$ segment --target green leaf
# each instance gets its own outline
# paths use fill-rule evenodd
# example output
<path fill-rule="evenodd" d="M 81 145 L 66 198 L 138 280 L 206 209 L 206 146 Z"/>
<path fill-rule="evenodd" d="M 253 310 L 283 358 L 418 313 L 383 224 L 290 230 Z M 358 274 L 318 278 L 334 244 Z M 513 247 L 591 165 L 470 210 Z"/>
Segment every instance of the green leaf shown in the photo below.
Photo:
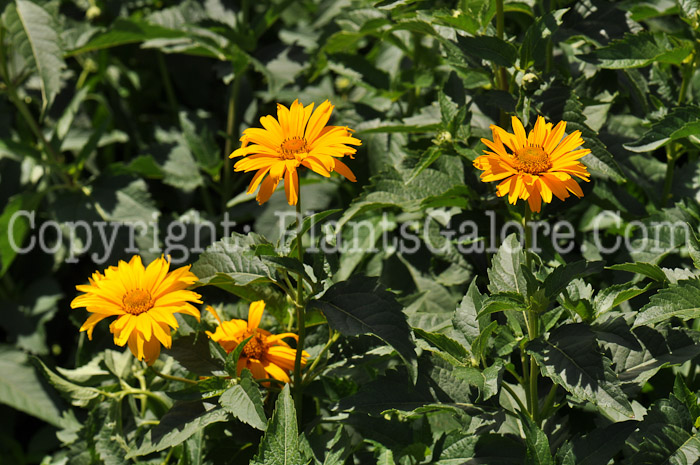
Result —
<path fill-rule="evenodd" d="M 655 281 L 662 282 L 666 281 L 666 276 L 662 269 L 658 265 L 641 262 L 637 262 L 633 263 L 629 263 L 617 264 L 607 267 L 608 269 L 615 270 L 626 271 L 639 274 L 650 278 Z"/>
<path fill-rule="evenodd" d="M 513 310 L 520 311 L 528 309 L 524 297 L 520 294 L 509 292 L 505 293 L 500 293 L 494 294 L 487 298 L 483 305 L 482 309 L 477 316 L 479 318 L 492 313 L 509 311 Z"/>
<path fill-rule="evenodd" d="M 519 416 L 520 417 L 525 435 L 525 440 L 527 451 L 527 455 L 524 463 L 527 465 L 555 465 L 550 448 L 548 437 L 533 421 L 527 413 L 520 413 Z"/>
<path fill-rule="evenodd" d="M 688 408 L 691 418 L 695 419 L 696 425 L 700 416 L 700 406 L 698 403 L 698 398 L 697 394 L 691 391 L 688 387 L 680 373 L 676 373 L 676 376 L 673 389 L 673 395 L 679 400 Z"/>
<path fill-rule="evenodd" d="M 160 420 L 157 426 L 147 432 L 139 448 L 127 454 L 125 458 L 130 459 L 134 457 L 146 455 L 179 445 L 210 424 L 228 421 L 230 416 L 223 408 L 207 400 L 197 400 L 195 401 L 177 402 Z"/>
<path fill-rule="evenodd" d="M 632 330 L 621 316 L 592 327 L 598 339 L 601 344 L 611 356 L 618 378 L 622 384 L 623 390 L 631 395 L 637 393 L 650 378 L 663 368 L 672 365 L 680 365 L 700 354 L 700 334 L 694 331 L 683 328 L 674 328 L 667 326 L 656 328 L 641 326 Z"/>
<path fill-rule="evenodd" d="M 243 422 L 248 424 L 256 429 L 264 431 L 267 427 L 267 419 L 265 415 L 261 394 L 257 384 L 248 370 L 243 370 L 239 384 L 235 385 L 222 394 L 219 400 L 219 404 L 228 412 L 236 418 Z"/>
<path fill-rule="evenodd" d="M 492 293 L 503 292 L 515 292 L 527 297 L 527 284 L 525 276 L 522 271 L 521 266 L 526 263 L 525 254 L 515 233 L 508 236 L 500 247 L 496 255 L 493 256 L 491 266 L 488 270 L 489 282 L 489 289 Z"/>
<path fill-rule="evenodd" d="M 308 306 L 320 309 L 326 317 L 330 326 L 344 335 L 349 336 L 364 334 L 373 334 L 395 349 L 406 365 L 414 383 L 417 375 L 415 350 L 410 335 L 410 331 L 402 305 L 397 302 L 395 296 L 382 288 L 377 279 L 359 275 L 355 275 L 348 280 L 334 284 L 325 293 L 321 298 L 310 301 Z"/>
<path fill-rule="evenodd" d="M 621 39 L 613 40 L 606 46 L 599 48 L 592 53 L 576 56 L 582 60 L 594 64 L 602 68 L 614 69 L 635 68 L 647 66 L 655 62 L 679 65 L 692 51 L 693 45 L 690 41 L 678 39 L 669 34 L 644 31 L 636 34 L 627 34 Z"/>
<path fill-rule="evenodd" d="M 268 423 L 266 432 L 259 445 L 258 453 L 250 464 L 254 465 L 287 465 L 308 463 L 309 459 L 305 460 L 300 451 L 296 412 L 288 383 L 282 390 L 277 400 L 274 412 Z"/>
<path fill-rule="evenodd" d="M 171 356 L 181 365 L 189 371 L 194 374 L 205 376 L 211 376 L 217 373 L 223 372 L 224 367 L 220 360 L 212 357 L 209 346 L 209 339 L 203 333 L 197 333 L 177 338 L 175 342 L 170 349 L 166 349 L 165 353 Z"/>
<path fill-rule="evenodd" d="M 230 237 L 217 241 L 206 249 L 192 267 L 192 271 L 199 279 L 199 284 L 214 285 L 221 287 L 228 284 L 239 286 L 243 286 L 254 283 L 273 282 L 271 271 L 261 258 L 255 255 L 254 247 L 254 240 L 249 236 L 235 233 Z"/>
<path fill-rule="evenodd" d="M 457 41 L 464 54 L 475 59 L 488 61 L 497 65 L 507 67 L 513 66 L 518 57 L 518 51 L 513 45 L 503 40 L 493 36 L 478 36 L 474 37 L 458 36 Z"/>
<path fill-rule="evenodd" d="M 23 352 L 14 349 L 6 345 L 0 345 L 0 402 L 28 414 L 45 421 L 57 427 L 61 427 L 61 414 L 55 398 L 54 400 L 42 385 L 41 379 L 29 362 L 29 357 Z"/>
<path fill-rule="evenodd" d="M 92 51 L 99 50 L 116 46 L 141 42 L 152 39 L 178 38 L 187 37 L 187 32 L 183 30 L 174 30 L 136 20 L 117 18 L 110 26 L 108 30 L 95 36 L 88 42 L 77 49 L 72 50 L 66 53 L 66 57 L 70 57 Z"/>
<path fill-rule="evenodd" d="M 365 211 L 389 207 L 397 207 L 405 211 L 420 211 L 422 202 L 428 197 L 441 195 L 457 185 L 462 185 L 463 166 L 461 160 L 453 156 L 441 155 L 430 167 L 426 168 L 409 181 L 412 172 L 408 170 L 398 170 L 389 166 L 385 171 L 371 178 L 371 184 L 365 188 L 360 196 L 356 198 L 345 212 L 339 221 L 336 229 L 340 230 L 353 217 Z"/>
<path fill-rule="evenodd" d="M 676 107 L 660 120 L 653 123 L 651 127 L 635 142 L 624 144 L 625 149 L 635 152 L 646 152 L 653 151 L 674 141 L 687 138 L 691 136 L 696 136 L 700 130 L 700 108 L 693 106 L 686 106 L 682 107 Z"/>
<path fill-rule="evenodd" d="M 44 375 L 51 385 L 67 398 L 70 400 L 73 405 L 83 407 L 87 406 L 91 401 L 101 395 L 101 392 L 95 388 L 82 386 L 68 381 L 57 375 L 52 371 L 39 359 L 35 357 L 31 359 Z"/>
<path fill-rule="evenodd" d="M 42 110 L 45 111 L 49 107 L 60 90 L 61 84 L 61 74 L 66 65 L 63 59 L 63 53 L 60 46 L 60 38 L 55 26 L 53 17 L 43 8 L 28 0 L 16 0 L 17 14 L 25 30 L 40 79 L 42 96 Z"/>
<path fill-rule="evenodd" d="M 428 332 L 418 328 L 413 328 L 414 333 L 435 347 L 445 352 L 456 359 L 459 362 L 464 362 L 469 360 L 469 352 L 458 342 L 441 333 L 432 332 Z"/>
<path fill-rule="evenodd" d="M 589 262 L 583 260 L 564 265 L 564 266 L 553 269 L 551 273 L 545 278 L 544 285 L 545 296 L 550 299 L 554 298 L 560 294 L 568 285 L 573 280 L 601 272 L 603 269 L 603 261 Z"/>
<path fill-rule="evenodd" d="M 498 321 L 493 321 L 486 326 L 472 344 L 471 349 L 473 356 L 478 360 L 486 357 L 487 353 L 488 344 L 491 334 L 495 331 L 498 326 Z"/>
<path fill-rule="evenodd" d="M 562 22 L 562 17 L 569 10 L 567 8 L 554 11 L 540 17 L 530 26 L 526 32 L 520 47 L 520 68 L 524 70 L 534 65 L 537 69 L 544 69 L 546 64 L 545 62 L 547 44 L 551 39 L 552 34 L 559 29 Z"/>
<path fill-rule="evenodd" d="M 239 359 L 247 343 L 252 339 L 254 335 L 249 336 L 249 337 L 237 344 L 235 348 L 226 356 L 225 363 L 225 367 L 230 376 L 234 377 L 238 377 L 237 368 Z"/>
<path fill-rule="evenodd" d="M 687 238 L 686 244 L 690 256 L 696 269 L 700 269 L 700 241 L 695 233 L 694 229 L 689 225 L 689 229 L 690 233 Z"/>
<path fill-rule="evenodd" d="M 35 216 L 31 213 L 35 211 L 43 197 L 43 193 L 29 192 L 25 192 L 11 197 L 0 216 L 0 230 L 6 232 L 0 236 L 0 278 L 5 274 L 16 257 L 18 252 L 24 247 L 24 241 L 28 233 L 35 225 Z M 31 243 L 25 247 L 31 246 Z"/>
<path fill-rule="evenodd" d="M 651 325 L 676 317 L 684 320 L 694 319 L 700 317 L 700 280 L 694 279 L 679 282 L 678 284 L 665 289 L 661 289 L 658 293 L 651 297 L 650 302 L 644 307 L 640 311 L 635 319 L 634 326 Z"/>
<path fill-rule="evenodd" d="M 653 404 L 628 442 L 631 448 L 635 453 L 624 462 L 626 464 L 643 465 L 670 464 L 677 465 L 695 463 L 700 459 L 700 438 L 694 427 L 694 420 L 690 415 L 687 407 L 673 396 L 668 399 L 660 399 Z"/>
<path fill-rule="evenodd" d="M 603 428 L 597 428 L 582 437 L 574 439 L 571 443 L 571 447 L 566 456 L 560 463 L 567 465 L 597 465 L 608 464 L 613 457 L 621 450 L 627 439 L 635 430 L 638 424 L 637 421 L 630 420 L 626 421 L 613 423 Z"/>
<path fill-rule="evenodd" d="M 484 299 L 480 293 L 476 284 L 476 280 L 472 280 L 467 293 L 462 300 L 455 312 L 452 321 L 455 328 L 465 339 L 470 345 L 477 339 L 480 333 L 480 325 L 477 316 L 482 308 Z"/>
<path fill-rule="evenodd" d="M 558 327 L 546 337 L 541 337 L 530 342 L 526 347 L 527 352 L 535 357 L 543 375 L 550 378 L 580 400 L 589 401 L 596 405 L 611 408 L 630 417 L 634 416 L 632 408 L 621 388 L 620 383 L 612 369 L 610 361 L 602 354 L 597 344 L 595 335 L 586 324 L 576 323 Z"/>
<path fill-rule="evenodd" d="M 651 282 L 643 288 L 639 288 L 629 283 L 621 284 L 612 285 L 600 291 L 596 296 L 594 300 L 594 304 L 596 316 L 598 316 L 613 309 L 624 302 L 629 300 L 642 294 L 651 288 L 653 284 Z"/>
<path fill-rule="evenodd" d="M 408 180 L 409 183 L 414 179 L 424 170 L 434 163 L 442 154 L 442 150 L 437 146 L 433 145 L 421 155 L 420 159 L 417 164 L 414 168 Z"/>

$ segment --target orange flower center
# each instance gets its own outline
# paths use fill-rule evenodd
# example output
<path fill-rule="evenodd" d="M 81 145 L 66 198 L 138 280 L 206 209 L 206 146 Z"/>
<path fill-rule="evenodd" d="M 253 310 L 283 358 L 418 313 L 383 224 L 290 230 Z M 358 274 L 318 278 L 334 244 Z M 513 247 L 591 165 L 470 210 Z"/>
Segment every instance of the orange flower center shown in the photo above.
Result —
<path fill-rule="evenodd" d="M 539 146 L 529 146 L 521 149 L 514 154 L 514 166 L 517 170 L 531 174 L 539 174 L 548 170 L 552 167 L 552 164 L 548 154 Z"/>
<path fill-rule="evenodd" d="M 149 310 L 153 307 L 154 303 L 150 292 L 140 289 L 135 289 L 127 292 L 122 299 L 124 309 L 126 312 L 134 315 L 138 315 Z"/>
<path fill-rule="evenodd" d="M 243 349 L 243 355 L 249 358 L 260 360 L 266 348 L 266 339 L 264 335 L 259 334 L 255 332 L 250 340 L 246 344 Z M 252 334 L 248 332 L 244 336 L 244 340 L 248 338 Z"/>
<path fill-rule="evenodd" d="M 295 159 L 296 154 L 308 151 L 307 147 L 307 143 L 305 139 L 296 137 L 288 138 L 284 140 L 280 147 L 280 152 L 284 159 Z"/>

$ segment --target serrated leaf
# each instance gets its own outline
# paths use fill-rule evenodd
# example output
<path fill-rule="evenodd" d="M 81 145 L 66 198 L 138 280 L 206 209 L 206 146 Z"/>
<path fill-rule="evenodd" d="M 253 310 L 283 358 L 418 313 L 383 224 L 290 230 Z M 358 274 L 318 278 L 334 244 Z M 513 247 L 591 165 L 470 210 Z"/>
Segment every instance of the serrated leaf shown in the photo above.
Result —
<path fill-rule="evenodd" d="M 500 247 L 496 255 L 493 256 L 491 266 L 488 270 L 489 282 L 489 289 L 492 293 L 503 292 L 515 292 L 527 297 L 527 284 L 525 276 L 522 271 L 521 266 L 526 264 L 525 255 L 520 242 L 515 233 L 508 236 Z"/>
<path fill-rule="evenodd" d="M 224 370 L 224 364 L 218 359 L 213 358 L 210 351 L 209 340 L 204 334 L 192 334 L 178 338 L 170 349 L 166 349 L 166 353 L 171 356 L 186 369 L 194 374 L 206 376 L 211 376 Z"/>
<path fill-rule="evenodd" d="M 97 398 L 101 393 L 96 388 L 81 386 L 71 382 L 57 375 L 46 366 L 40 359 L 33 357 L 32 360 L 44 375 L 51 385 L 52 385 L 63 395 L 70 400 L 73 405 L 84 407 L 93 399 Z"/>
<path fill-rule="evenodd" d="M 674 64 L 678 65 L 689 55 L 693 48 L 692 42 L 678 39 L 668 34 L 643 31 L 636 34 L 627 34 L 621 39 L 611 41 L 608 45 L 600 48 L 591 53 L 577 56 L 577 58 L 596 65 L 602 68 L 614 69 L 635 68 L 647 66 L 655 62 Z"/>
<path fill-rule="evenodd" d="M 253 239 L 249 236 L 234 233 L 231 237 L 217 241 L 206 249 L 192 267 L 192 271 L 199 279 L 199 283 L 221 287 L 225 289 L 225 285 L 245 286 L 249 284 L 273 281 L 271 270 L 260 257 L 256 256 L 253 247 Z"/>
<path fill-rule="evenodd" d="M 527 453 L 525 461 L 525 465 L 554 465 L 554 459 L 551 452 L 548 437 L 533 421 L 527 414 L 519 413 L 525 435 L 525 441 Z"/>
<path fill-rule="evenodd" d="M 364 334 L 373 334 L 395 349 L 406 365 L 414 383 L 417 377 L 416 356 L 410 333 L 410 329 L 406 321 L 406 315 L 402 312 L 403 306 L 396 301 L 395 296 L 382 288 L 377 279 L 359 275 L 355 275 L 348 280 L 335 284 L 328 289 L 322 297 L 309 302 L 309 306 L 317 308 L 322 311 L 328 320 L 329 325 L 344 335 L 349 336 Z"/>
<path fill-rule="evenodd" d="M 526 347 L 527 352 L 535 357 L 542 374 L 550 378 L 576 397 L 604 407 L 608 407 L 632 417 L 633 413 L 631 406 L 621 388 L 620 383 L 612 369 L 610 361 L 602 354 L 597 344 L 595 335 L 586 324 L 576 323 L 561 326 L 552 331 L 547 337 L 541 337 L 530 342 Z"/>
<path fill-rule="evenodd" d="M 643 288 L 639 288 L 629 283 L 621 284 L 612 285 L 600 291 L 596 296 L 593 304 L 595 308 L 596 317 L 613 309 L 624 302 L 644 293 L 645 292 L 650 289 L 653 284 L 651 282 Z"/>
<path fill-rule="evenodd" d="M 441 333 L 431 332 L 425 331 L 419 328 L 413 328 L 414 333 L 435 347 L 445 352 L 460 362 L 464 362 L 469 359 L 469 352 L 458 342 Z"/>
<path fill-rule="evenodd" d="M 29 41 L 37 70 L 41 81 L 42 107 L 44 111 L 49 107 L 60 90 L 61 84 L 61 72 L 66 66 L 60 44 L 60 38 L 55 26 L 53 17 L 39 5 L 27 0 L 16 0 L 17 13 L 25 31 Z"/>
<path fill-rule="evenodd" d="M 4 404 L 40 419 L 57 427 L 62 426 L 61 414 L 56 399 L 52 399 L 43 387 L 39 376 L 29 362 L 29 357 L 23 352 L 14 349 L 6 345 L 0 345 L 0 402 Z"/>
<path fill-rule="evenodd" d="M 626 271 L 639 274 L 650 278 L 659 282 L 663 282 L 667 279 L 665 274 L 661 268 L 657 265 L 643 262 L 637 262 L 633 263 L 629 263 L 617 264 L 607 267 L 608 269 L 615 270 Z"/>
<path fill-rule="evenodd" d="M 138 450 L 128 453 L 125 458 L 129 459 L 138 456 L 146 455 L 173 447 L 182 443 L 207 426 L 214 423 L 228 421 L 230 416 L 222 407 L 207 400 L 197 400 L 195 401 L 177 402 L 160 420 L 158 424 L 147 432 Z"/>
<path fill-rule="evenodd" d="M 409 183 L 414 179 L 424 170 L 434 163 L 442 154 L 441 149 L 437 146 L 431 146 L 421 155 L 420 159 L 414 168 L 408 180 Z"/>
<path fill-rule="evenodd" d="M 634 326 L 651 325 L 676 317 L 685 320 L 693 319 L 700 317 L 700 281 L 696 279 L 679 282 L 677 285 L 665 289 L 661 289 L 658 293 L 651 297 L 650 302 L 644 307 L 640 311 L 635 319 Z"/>
<path fill-rule="evenodd" d="M 267 419 L 265 415 L 261 394 L 257 384 L 248 370 L 243 370 L 239 384 L 232 387 L 223 393 L 219 400 L 219 404 L 229 413 L 241 421 L 248 424 L 256 429 L 264 431 L 267 427 Z"/>
<path fill-rule="evenodd" d="M 690 256 L 696 269 L 700 269 L 700 241 L 692 228 L 689 227 L 690 233 L 687 238 L 686 244 Z"/>
<path fill-rule="evenodd" d="M 562 17 L 569 10 L 567 8 L 554 11 L 540 17 L 530 26 L 526 32 L 520 48 L 520 69 L 526 69 L 533 65 L 540 69 L 544 69 L 545 65 L 546 49 L 547 43 L 551 38 L 552 34 L 557 31 L 562 22 Z"/>
<path fill-rule="evenodd" d="M 604 262 L 600 261 L 592 262 L 588 262 L 583 260 L 564 265 L 564 266 L 553 269 L 551 273 L 545 278 L 544 285 L 545 296 L 550 299 L 554 298 L 560 294 L 568 285 L 573 280 L 601 272 L 603 269 Z"/>
<path fill-rule="evenodd" d="M 674 141 L 684 139 L 690 136 L 696 136 L 700 130 L 700 108 L 694 106 L 676 107 L 660 120 L 653 123 L 651 127 L 635 142 L 624 144 L 625 148 L 633 152 L 646 152 L 655 150 L 668 144 Z"/>
<path fill-rule="evenodd" d="M 176 30 L 170 29 L 157 25 L 135 20 L 121 18 L 117 18 L 110 26 L 107 30 L 95 36 L 87 43 L 77 49 L 69 51 L 66 55 L 68 57 L 77 55 L 92 51 L 133 43 L 142 42 L 146 40 L 155 39 L 177 38 L 186 37 L 187 33 L 183 30 Z"/>
<path fill-rule="evenodd" d="M 644 465 L 655 465 L 659 464 L 680 465 L 695 463 L 700 459 L 700 438 L 697 431 L 693 429 L 694 420 L 690 415 L 687 407 L 673 396 L 668 399 L 660 399 L 653 404 L 644 418 L 639 424 L 638 429 L 630 439 L 632 449 L 636 452 L 624 462 L 625 464 Z"/>
<path fill-rule="evenodd" d="M 571 448 L 565 460 L 559 462 L 564 464 L 589 465 L 600 465 L 609 463 L 612 458 L 622 449 L 626 440 L 634 431 L 638 425 L 638 421 L 626 421 L 613 423 L 603 428 L 597 428 L 582 437 L 574 439 L 571 443 Z"/>
<path fill-rule="evenodd" d="M 252 339 L 254 335 L 250 336 L 239 343 L 238 343 L 234 349 L 226 356 L 224 365 L 226 369 L 230 376 L 234 377 L 238 377 L 237 368 L 239 359 L 247 343 Z"/>
<path fill-rule="evenodd" d="M 287 465 L 308 463 L 301 454 L 299 446 L 299 435 L 297 425 L 297 416 L 288 383 L 282 390 L 277 400 L 272 418 L 268 422 L 267 429 L 260 443 L 258 453 L 250 464 L 256 465 Z"/>
<path fill-rule="evenodd" d="M 493 36 L 478 36 L 472 37 L 458 36 L 457 41 L 461 49 L 464 54 L 475 59 L 488 61 L 500 66 L 508 67 L 513 66 L 518 56 L 517 49 L 511 44 L 503 40 Z"/>
<path fill-rule="evenodd" d="M 509 311 L 513 310 L 518 311 L 522 311 L 527 309 L 527 304 L 522 294 L 510 293 L 499 293 L 489 296 L 485 301 L 481 310 L 477 316 L 478 319 L 492 313 Z"/>
<path fill-rule="evenodd" d="M 476 284 L 476 280 L 472 280 L 467 293 L 462 300 L 459 306 L 456 310 L 452 320 L 454 328 L 461 333 L 461 334 L 470 345 L 480 335 L 480 326 L 477 317 L 482 308 L 484 298 L 480 293 Z"/>

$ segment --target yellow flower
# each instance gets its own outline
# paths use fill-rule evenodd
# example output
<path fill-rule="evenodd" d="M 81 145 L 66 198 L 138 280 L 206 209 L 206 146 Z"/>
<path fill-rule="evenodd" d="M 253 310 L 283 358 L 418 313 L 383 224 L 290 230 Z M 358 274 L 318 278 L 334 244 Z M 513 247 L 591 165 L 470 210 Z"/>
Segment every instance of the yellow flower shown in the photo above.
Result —
<path fill-rule="evenodd" d="M 338 159 L 348 154 L 352 159 L 357 150 L 345 144 L 361 146 L 361 141 L 351 136 L 352 130 L 341 126 L 326 126 L 334 107 L 327 99 L 313 112 L 314 103 L 305 107 L 296 99 L 289 109 L 281 104 L 277 104 L 277 120 L 270 114 L 259 119 L 263 128 L 247 128 L 240 139 L 242 146 L 231 154 L 230 158 L 245 156 L 234 165 L 235 171 L 257 171 L 250 184 L 247 192 L 251 194 L 261 185 L 256 200 L 261 204 L 267 201 L 275 190 L 280 180 L 284 179 L 286 197 L 290 205 L 297 205 L 299 193 L 299 184 L 297 168 L 302 165 L 327 178 L 333 170 L 355 183 L 356 179 L 352 171 Z"/>
<path fill-rule="evenodd" d="M 281 339 L 288 337 L 298 339 L 297 335 L 292 333 L 285 333 L 274 335 L 267 331 L 258 327 L 266 304 L 262 300 L 251 303 L 248 314 L 248 321 L 237 319 L 222 322 L 216 311 L 208 305 L 207 309 L 217 318 L 219 324 L 214 333 L 207 331 L 207 335 L 213 340 L 218 343 L 229 353 L 237 347 L 237 345 L 249 337 L 253 336 L 244 347 L 238 362 L 237 371 L 239 375 L 244 368 L 248 368 L 256 379 L 273 378 L 288 384 L 290 380 L 288 373 L 293 370 L 297 351 Z M 309 354 L 303 350 L 301 360 L 302 367 L 306 365 Z"/>
<path fill-rule="evenodd" d="M 533 130 L 526 136 L 525 130 L 520 120 L 515 116 L 511 118 L 514 135 L 497 126 L 491 125 L 493 142 L 487 139 L 480 139 L 491 151 L 484 150 L 485 155 L 479 156 L 474 162 L 475 168 L 484 171 L 480 177 L 483 182 L 501 181 L 497 188 L 498 197 L 508 194 L 509 203 L 515 204 L 518 198 L 528 201 L 531 211 L 540 212 L 541 200 L 550 203 L 553 195 L 564 201 L 569 195 L 569 191 L 580 198 L 584 194 L 573 176 L 588 182 L 590 175 L 584 165 L 578 160 L 592 151 L 588 149 L 579 148 L 584 142 L 579 131 L 575 131 L 562 140 L 567 122 L 562 121 L 553 128 L 551 123 L 546 123 L 543 117 L 539 116 Z"/>
<path fill-rule="evenodd" d="M 178 324 L 173 314 L 178 312 L 191 315 L 199 320 L 200 315 L 198 310 L 188 302 L 201 303 L 199 294 L 185 289 L 197 281 L 197 277 L 189 271 L 189 265 L 169 272 L 170 262 L 162 257 L 154 260 L 145 269 L 139 256 L 133 256 L 129 262 L 120 261 L 118 266 L 111 266 L 102 273 L 96 271 L 89 280 L 89 284 L 76 286 L 76 289 L 84 293 L 71 302 L 71 308 L 85 307 L 91 314 L 79 330 L 86 331 L 90 340 L 95 326 L 102 319 L 112 316 L 118 316 L 110 325 L 110 331 L 114 334 L 114 343 L 122 347 L 127 343 L 134 356 L 152 365 L 159 356 L 161 344 L 169 349 L 172 343 L 170 327 L 176 329 Z"/>

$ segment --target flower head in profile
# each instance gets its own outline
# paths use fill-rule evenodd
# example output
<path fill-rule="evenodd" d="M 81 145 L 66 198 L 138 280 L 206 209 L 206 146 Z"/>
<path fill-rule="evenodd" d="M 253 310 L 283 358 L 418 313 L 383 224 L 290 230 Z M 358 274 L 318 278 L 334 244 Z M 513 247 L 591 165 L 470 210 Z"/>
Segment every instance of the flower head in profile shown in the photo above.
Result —
<path fill-rule="evenodd" d="M 350 168 L 338 159 L 348 154 L 352 159 L 357 150 L 349 145 L 361 146 L 361 141 L 351 135 L 352 131 L 348 127 L 327 125 L 334 107 L 327 99 L 313 111 L 314 103 L 305 106 L 295 99 L 290 108 L 277 104 L 277 119 L 270 114 L 259 119 L 263 128 L 250 128 L 245 130 L 241 138 L 242 146 L 231 154 L 230 158 L 245 157 L 234 164 L 235 171 L 256 172 L 248 188 L 248 194 L 252 193 L 260 186 L 256 199 L 261 204 L 268 201 L 280 181 L 284 180 L 285 192 L 289 205 L 297 205 L 299 192 L 299 182 L 297 169 L 302 165 L 325 177 L 329 177 L 333 170 L 355 183 L 356 179 Z"/>
<path fill-rule="evenodd" d="M 248 321 L 237 319 L 222 321 L 216 311 L 211 307 L 206 307 L 215 317 L 219 323 L 214 333 L 207 331 L 207 335 L 213 340 L 218 343 L 229 353 L 237 347 L 243 341 L 252 336 L 243 348 L 237 367 L 238 375 L 245 368 L 250 370 L 254 378 L 259 379 L 273 378 L 288 384 L 290 380 L 288 372 L 294 369 L 295 360 L 297 351 L 282 340 L 289 337 L 297 340 L 297 335 L 292 333 L 283 333 L 274 335 L 267 331 L 258 327 L 266 304 L 262 300 L 251 303 L 248 314 Z M 309 354 L 303 350 L 301 360 L 302 367 L 306 364 Z"/>
<path fill-rule="evenodd" d="M 514 135 L 497 126 L 491 125 L 493 140 L 480 139 L 491 150 L 485 150 L 485 155 L 479 156 L 474 162 L 475 168 L 484 171 L 480 177 L 483 182 L 501 181 L 496 188 L 499 197 L 507 194 L 510 203 L 515 204 L 518 199 L 527 200 L 531 211 L 539 213 L 542 199 L 547 203 L 551 202 L 553 195 L 562 200 L 569 198 L 569 191 L 580 198 L 584 195 L 574 176 L 588 182 L 590 175 L 584 165 L 578 160 L 592 151 L 580 147 L 584 142 L 579 131 L 575 131 L 563 139 L 567 122 L 559 122 L 555 127 L 550 123 L 546 123 L 543 117 L 539 116 L 533 129 L 527 136 L 521 121 L 515 116 L 511 118 Z"/>
<path fill-rule="evenodd" d="M 173 313 L 182 313 L 191 315 L 199 320 L 199 311 L 190 303 L 202 303 L 199 294 L 185 289 L 199 279 L 190 271 L 188 266 L 169 271 L 170 262 L 162 257 L 144 267 L 140 256 L 133 256 L 129 262 L 120 261 L 118 265 L 109 267 L 103 273 L 95 272 L 89 280 L 89 284 L 76 286 L 77 290 L 83 292 L 70 303 L 72 308 L 85 307 L 90 315 L 79 331 L 86 331 L 90 340 L 96 324 L 103 319 L 113 316 L 117 317 L 110 325 L 110 331 L 114 334 L 114 343 L 122 347 L 127 343 L 134 356 L 152 365 L 159 356 L 161 345 L 171 348 L 171 328 L 176 329 L 178 325 Z"/>

